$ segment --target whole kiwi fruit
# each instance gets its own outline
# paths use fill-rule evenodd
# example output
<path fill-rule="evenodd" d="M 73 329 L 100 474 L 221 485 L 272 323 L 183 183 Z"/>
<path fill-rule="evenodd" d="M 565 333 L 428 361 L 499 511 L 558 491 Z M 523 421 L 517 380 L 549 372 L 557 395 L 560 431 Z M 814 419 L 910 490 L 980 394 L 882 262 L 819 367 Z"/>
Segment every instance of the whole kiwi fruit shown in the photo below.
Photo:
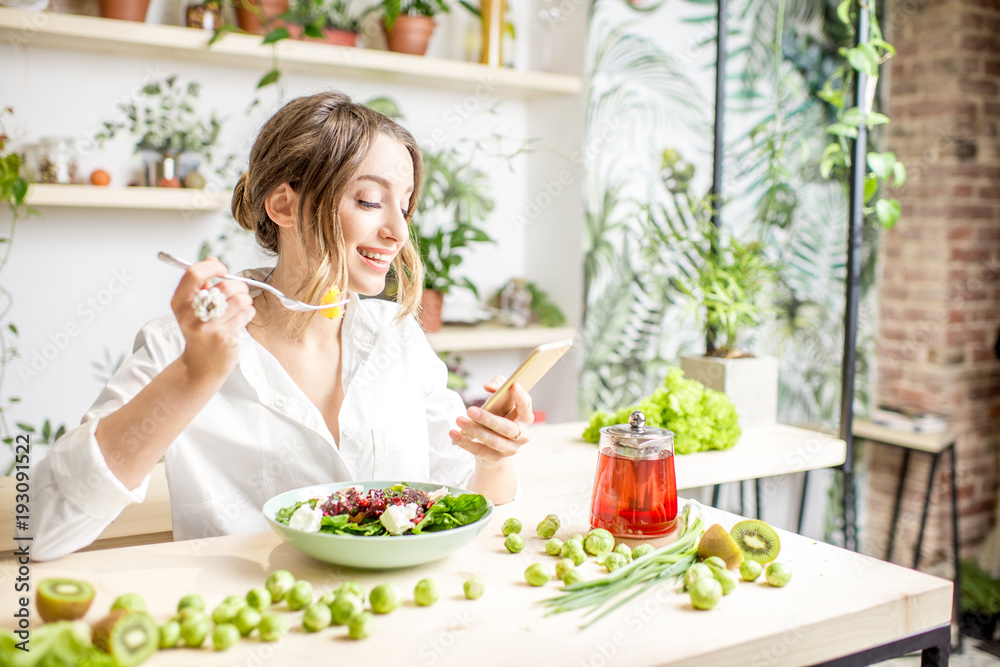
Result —
<path fill-rule="evenodd" d="M 74 620 L 82 618 L 88 610 L 95 595 L 94 588 L 85 582 L 71 579 L 59 578 L 43 580 L 39 582 L 36 597 L 36 606 L 42 619 L 47 623 L 63 620 Z"/>
<path fill-rule="evenodd" d="M 92 640 L 93 644 L 110 655 L 119 667 L 133 667 L 142 663 L 155 653 L 159 646 L 159 630 L 156 623 L 149 614 L 143 611 L 126 609 L 120 609 L 112 612 L 94 625 L 92 631 Z"/>
<path fill-rule="evenodd" d="M 742 552 L 745 559 L 755 561 L 762 564 L 771 562 L 777 557 L 780 551 L 780 541 L 777 533 L 771 526 L 761 520 L 749 519 L 737 523 L 730 531 L 730 535 Z"/>

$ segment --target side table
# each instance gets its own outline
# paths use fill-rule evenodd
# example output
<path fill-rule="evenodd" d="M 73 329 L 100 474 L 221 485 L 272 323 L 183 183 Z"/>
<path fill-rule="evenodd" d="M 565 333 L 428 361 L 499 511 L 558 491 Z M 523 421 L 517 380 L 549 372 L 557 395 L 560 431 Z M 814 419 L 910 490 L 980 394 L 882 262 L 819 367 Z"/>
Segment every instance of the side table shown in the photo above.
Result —
<path fill-rule="evenodd" d="M 913 569 L 918 569 L 933 484 L 939 460 L 943 454 L 948 453 L 949 457 L 952 530 L 952 543 L 954 574 L 954 608 L 953 617 L 957 623 L 960 611 L 961 579 L 956 473 L 956 437 L 950 432 L 928 434 L 896 429 L 861 420 L 853 420 L 852 434 L 856 437 L 904 449 L 903 458 L 893 509 L 886 560 L 891 559 L 911 452 L 916 451 L 932 455 L 926 487 L 918 536 L 914 550 Z M 962 634 L 959 630 L 956 652 L 962 652 Z"/>

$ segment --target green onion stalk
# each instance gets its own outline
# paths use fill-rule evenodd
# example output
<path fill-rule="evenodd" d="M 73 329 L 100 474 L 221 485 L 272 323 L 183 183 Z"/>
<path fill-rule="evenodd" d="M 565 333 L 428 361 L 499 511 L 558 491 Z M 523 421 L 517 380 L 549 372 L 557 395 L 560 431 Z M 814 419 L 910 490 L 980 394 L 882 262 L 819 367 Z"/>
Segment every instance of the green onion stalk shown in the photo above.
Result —
<path fill-rule="evenodd" d="M 585 621 L 580 627 L 584 628 L 655 586 L 668 580 L 682 578 L 690 566 L 696 562 L 698 542 L 705 529 L 705 522 L 702 516 L 700 503 L 691 500 L 681 509 L 682 528 L 677 540 L 621 567 L 599 579 L 581 582 L 566 586 L 560 595 L 538 602 L 550 608 L 549 615 L 582 608 L 590 608 Z"/>

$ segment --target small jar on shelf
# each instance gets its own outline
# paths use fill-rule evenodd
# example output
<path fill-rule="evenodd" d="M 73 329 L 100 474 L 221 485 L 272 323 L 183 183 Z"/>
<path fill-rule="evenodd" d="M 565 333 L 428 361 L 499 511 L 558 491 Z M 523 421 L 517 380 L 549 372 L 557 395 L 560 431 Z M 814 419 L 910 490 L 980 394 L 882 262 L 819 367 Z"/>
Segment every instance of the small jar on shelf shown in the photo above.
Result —
<path fill-rule="evenodd" d="M 223 25 L 223 19 L 221 2 L 218 0 L 203 0 L 199 2 L 196 0 L 187 4 L 185 12 L 185 25 L 189 28 L 201 29 L 209 31 L 214 31 Z"/>
<path fill-rule="evenodd" d="M 48 184 L 70 184 L 76 182 L 77 170 L 77 156 L 73 139 L 68 137 L 43 137 L 40 142 L 38 160 L 38 182 Z"/>

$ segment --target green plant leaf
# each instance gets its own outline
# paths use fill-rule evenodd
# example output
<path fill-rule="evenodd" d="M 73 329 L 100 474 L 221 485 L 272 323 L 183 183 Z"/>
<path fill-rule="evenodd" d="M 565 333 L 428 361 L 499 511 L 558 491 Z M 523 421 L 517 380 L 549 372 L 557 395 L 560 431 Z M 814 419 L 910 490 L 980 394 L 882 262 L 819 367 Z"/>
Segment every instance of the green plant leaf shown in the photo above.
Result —
<path fill-rule="evenodd" d="M 18 336 L 18 330 L 15 324 L 11 323 L 8 324 L 8 329 L 13 333 Z"/>
<path fill-rule="evenodd" d="M 264 75 L 257 84 L 257 89 L 259 89 L 275 83 L 281 78 L 281 72 L 275 68 Z"/>
<path fill-rule="evenodd" d="M 888 124 L 890 121 L 889 117 L 880 113 L 872 111 L 867 114 L 865 121 L 869 128 L 878 125 Z"/>
<path fill-rule="evenodd" d="M 827 128 L 827 133 L 850 138 L 856 138 L 858 135 L 857 128 L 839 122 L 831 125 Z"/>
<path fill-rule="evenodd" d="M 838 6 L 836 12 L 838 17 L 844 24 L 849 26 L 851 25 L 850 10 L 854 0 L 843 0 Z"/>
<path fill-rule="evenodd" d="M 901 205 L 899 201 L 895 199 L 882 199 L 875 203 L 875 213 L 881 225 L 886 229 L 892 229 L 901 215 Z"/>
<path fill-rule="evenodd" d="M 226 23 L 216 29 L 213 34 L 208 43 L 209 48 L 210 47 L 220 40 L 225 34 L 236 32 L 238 31 L 238 27 L 232 24 Z"/>
<path fill-rule="evenodd" d="M 31 425 L 26 423 L 20 422 L 16 422 L 16 426 L 21 430 L 27 433 L 35 433 L 35 428 Z"/>
<path fill-rule="evenodd" d="M 876 175 L 872 173 L 865 174 L 864 191 L 864 202 L 867 203 L 871 201 L 878 191 L 879 180 Z"/>
<path fill-rule="evenodd" d="M 263 39 L 262 43 L 263 45 L 272 44 L 285 39 L 289 39 L 291 35 L 287 29 L 283 27 L 279 27 L 267 33 Z M 322 37 L 321 33 L 320 37 Z"/>
<path fill-rule="evenodd" d="M 896 161 L 893 165 L 893 183 L 894 187 L 900 187 L 905 183 L 907 175 L 905 167 L 902 162 Z"/>
<path fill-rule="evenodd" d="M 869 152 L 866 159 L 868 166 L 879 179 L 884 181 L 888 179 L 892 173 L 893 167 L 896 161 L 894 153 L 888 152 L 881 153 L 875 152 Z"/>
<path fill-rule="evenodd" d="M 870 76 L 877 76 L 878 70 L 878 56 L 874 49 L 868 44 L 862 43 L 855 47 L 846 50 L 846 57 L 851 66 L 856 70 Z"/>

